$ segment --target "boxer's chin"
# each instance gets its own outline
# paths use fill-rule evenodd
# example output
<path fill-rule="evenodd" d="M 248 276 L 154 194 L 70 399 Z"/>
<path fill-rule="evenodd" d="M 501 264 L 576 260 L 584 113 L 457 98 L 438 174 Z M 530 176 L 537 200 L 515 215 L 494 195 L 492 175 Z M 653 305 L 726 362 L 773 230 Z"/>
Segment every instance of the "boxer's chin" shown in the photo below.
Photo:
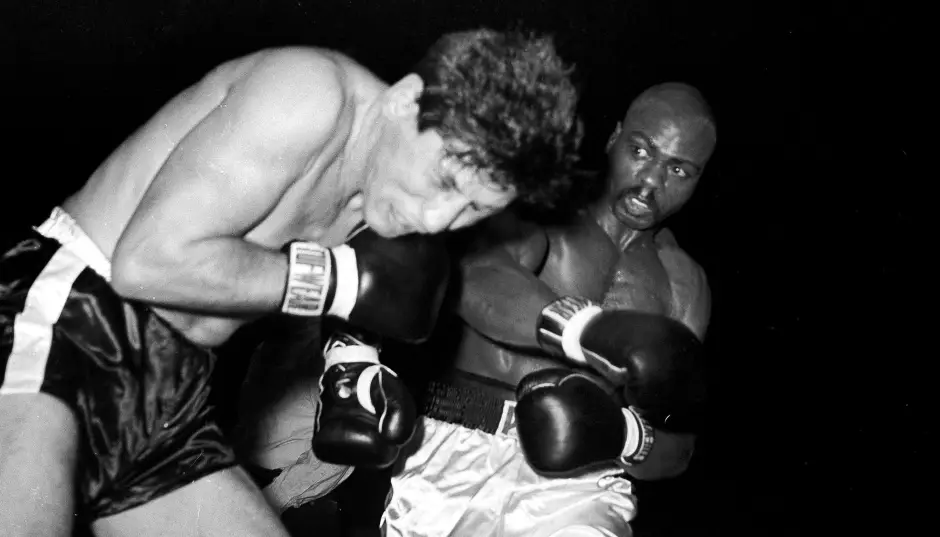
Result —
<path fill-rule="evenodd" d="M 394 218 L 394 214 L 386 207 L 383 211 L 367 208 L 363 214 L 363 218 L 370 229 L 380 236 L 386 238 L 392 238 L 401 235 L 402 231 L 399 224 Z"/>
<path fill-rule="evenodd" d="M 639 214 L 634 214 L 622 208 L 615 208 L 613 212 L 618 221 L 632 229 L 639 230 L 644 230 L 655 227 L 657 220 L 655 212 L 651 212 Z"/>

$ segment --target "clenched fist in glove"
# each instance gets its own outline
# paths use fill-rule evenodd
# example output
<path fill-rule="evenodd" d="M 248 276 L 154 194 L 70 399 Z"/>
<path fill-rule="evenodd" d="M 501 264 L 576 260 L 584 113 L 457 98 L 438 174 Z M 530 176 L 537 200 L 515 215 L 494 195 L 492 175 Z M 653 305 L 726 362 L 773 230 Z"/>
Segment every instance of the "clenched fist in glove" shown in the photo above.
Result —
<path fill-rule="evenodd" d="M 628 466 L 642 462 L 651 449 L 654 439 L 653 429 L 633 410 L 622 407 L 618 391 L 602 379 L 588 373 L 557 368 L 537 371 L 524 377 L 517 386 L 516 425 L 522 450 L 531 467 L 538 473 L 553 476 L 563 476 L 588 470 L 594 466 L 618 463 Z"/>
<path fill-rule="evenodd" d="M 294 241 L 285 246 L 289 259 L 288 279 L 281 311 L 288 314 L 317 317 L 330 316 L 347 322 L 351 325 L 382 336 L 415 343 L 425 340 L 432 331 L 444 297 L 449 275 L 449 259 L 441 236 L 414 235 L 385 239 L 366 227 L 343 245 L 328 249 L 313 242 Z"/>
<path fill-rule="evenodd" d="M 337 331 L 324 346 L 325 368 L 320 380 L 320 394 L 321 400 L 313 442 L 313 451 L 318 458 L 330 463 L 379 469 L 388 467 L 397 459 L 400 449 L 411 437 L 415 429 L 417 416 L 414 401 L 403 383 L 391 369 L 379 363 L 379 350 L 377 346 L 367 344 L 360 335 L 355 336 Z"/>
<path fill-rule="evenodd" d="M 550 353 L 563 357 L 576 366 L 590 368 L 621 389 L 627 406 L 633 407 L 656 428 L 676 432 L 695 432 L 701 422 L 705 393 L 702 344 L 693 332 L 682 323 L 665 316 L 630 310 L 605 310 L 586 299 L 578 297 L 562 297 L 544 308 L 538 322 L 538 339 L 543 348 Z"/>

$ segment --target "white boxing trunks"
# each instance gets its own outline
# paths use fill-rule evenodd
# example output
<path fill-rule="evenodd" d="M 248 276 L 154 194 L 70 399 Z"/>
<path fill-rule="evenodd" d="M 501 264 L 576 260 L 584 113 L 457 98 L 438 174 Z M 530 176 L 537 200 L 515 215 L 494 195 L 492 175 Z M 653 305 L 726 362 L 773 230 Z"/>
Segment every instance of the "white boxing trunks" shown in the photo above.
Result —
<path fill-rule="evenodd" d="M 386 537 L 494 537 L 631 536 L 632 532 L 629 523 L 635 516 L 636 506 L 632 483 L 622 477 L 622 470 L 616 467 L 594 471 L 575 478 L 550 478 L 536 474 L 525 460 L 516 435 L 514 421 L 514 401 L 495 400 L 487 393 L 463 386 L 443 390 L 438 386 L 435 393 L 450 392 L 447 411 L 436 413 L 427 409 L 416 433 L 421 445 L 401 463 L 401 467 L 392 478 L 392 491 L 382 520 Z M 433 419 L 446 414 L 450 422 Z M 482 413 L 465 407 L 482 406 Z"/>

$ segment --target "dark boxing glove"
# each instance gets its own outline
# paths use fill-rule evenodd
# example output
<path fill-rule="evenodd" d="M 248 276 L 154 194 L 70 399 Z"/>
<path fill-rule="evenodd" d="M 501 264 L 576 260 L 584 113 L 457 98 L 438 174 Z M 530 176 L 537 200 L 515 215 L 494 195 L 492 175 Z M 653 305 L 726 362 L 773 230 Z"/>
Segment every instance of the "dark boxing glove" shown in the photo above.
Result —
<path fill-rule="evenodd" d="M 295 241 L 287 245 L 289 268 L 286 290 L 281 310 L 286 314 L 318 317 L 331 316 L 375 334 L 417 344 L 427 339 L 432 331 L 446 291 L 450 265 L 442 237 L 416 234 L 388 239 L 381 237 L 366 227 L 343 245 L 333 248 L 326 248 L 311 242 Z"/>
<path fill-rule="evenodd" d="M 627 406 L 634 408 L 656 428 L 677 432 L 696 432 L 702 420 L 705 391 L 703 364 L 703 347 L 696 335 L 682 323 L 665 316 L 629 310 L 604 310 L 587 299 L 576 297 L 562 297 L 544 308 L 538 322 L 538 341 L 547 352 L 564 357 L 576 366 L 591 368 L 616 386 L 622 387 Z"/>
<path fill-rule="evenodd" d="M 632 409 L 622 408 L 616 389 L 603 380 L 584 372 L 577 372 L 559 368 L 538 371 L 525 376 L 517 386 L 516 426 L 522 450 L 531 467 L 538 473 L 558 477 L 579 473 L 600 465 L 618 464 L 628 466 L 642 462 L 651 449 L 654 441 L 653 429 Z"/>
<path fill-rule="evenodd" d="M 386 468 L 396 461 L 401 447 L 412 437 L 416 424 L 416 411 L 414 401 L 403 383 L 391 369 L 379 363 L 379 348 L 347 333 L 337 332 L 327 342 L 324 353 L 325 368 L 320 380 L 320 400 L 315 433 L 313 439 L 313 452 L 320 459 L 329 463 L 377 469 Z"/>

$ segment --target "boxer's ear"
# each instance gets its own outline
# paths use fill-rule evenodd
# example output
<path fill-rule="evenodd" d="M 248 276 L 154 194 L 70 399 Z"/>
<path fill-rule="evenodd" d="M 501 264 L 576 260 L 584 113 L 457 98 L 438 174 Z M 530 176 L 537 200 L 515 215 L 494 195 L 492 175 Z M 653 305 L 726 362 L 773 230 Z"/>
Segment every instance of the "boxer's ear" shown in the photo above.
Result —
<path fill-rule="evenodd" d="M 608 153 L 612 147 L 620 136 L 622 132 L 622 123 L 618 121 L 614 130 L 610 136 L 606 145 L 605 150 Z"/>
<path fill-rule="evenodd" d="M 417 100 L 424 88 L 423 80 L 416 74 L 413 73 L 406 76 L 389 88 L 386 106 L 387 112 L 391 115 L 398 117 L 416 116 L 418 112 L 418 107 Z"/>

